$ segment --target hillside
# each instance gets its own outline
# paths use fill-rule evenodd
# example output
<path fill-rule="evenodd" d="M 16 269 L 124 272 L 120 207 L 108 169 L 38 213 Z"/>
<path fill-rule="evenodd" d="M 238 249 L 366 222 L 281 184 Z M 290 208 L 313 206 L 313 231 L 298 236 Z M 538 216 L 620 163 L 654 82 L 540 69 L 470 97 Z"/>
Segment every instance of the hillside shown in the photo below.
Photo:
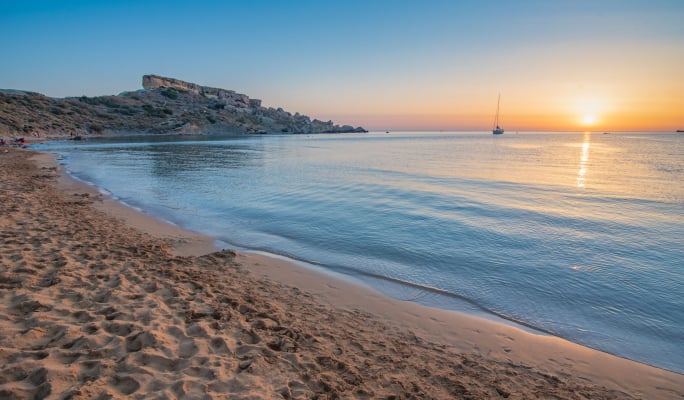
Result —
<path fill-rule="evenodd" d="M 242 133 L 326 133 L 365 132 L 364 128 L 345 125 L 336 125 L 331 121 L 326 122 L 278 109 L 262 107 L 261 101 L 230 90 L 206 87 L 175 79 L 146 74 L 143 78 L 143 89 L 109 96 L 87 97 L 52 98 L 38 93 L 15 90 L 0 90 L 0 136 L 20 136 L 38 133 L 42 136 L 57 137 L 61 136 L 110 134 L 217 133 L 223 132 Z"/>

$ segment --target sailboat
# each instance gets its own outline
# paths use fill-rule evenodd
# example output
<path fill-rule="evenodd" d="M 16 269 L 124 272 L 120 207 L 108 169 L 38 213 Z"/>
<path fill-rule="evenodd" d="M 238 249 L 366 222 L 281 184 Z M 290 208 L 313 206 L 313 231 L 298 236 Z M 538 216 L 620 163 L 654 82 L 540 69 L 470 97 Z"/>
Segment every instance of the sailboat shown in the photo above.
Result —
<path fill-rule="evenodd" d="M 504 129 L 499 126 L 499 122 L 498 120 L 499 116 L 499 112 L 500 94 L 499 95 L 497 102 L 497 108 L 494 126 L 495 126 L 491 132 L 495 135 L 499 135 L 504 133 Z"/>

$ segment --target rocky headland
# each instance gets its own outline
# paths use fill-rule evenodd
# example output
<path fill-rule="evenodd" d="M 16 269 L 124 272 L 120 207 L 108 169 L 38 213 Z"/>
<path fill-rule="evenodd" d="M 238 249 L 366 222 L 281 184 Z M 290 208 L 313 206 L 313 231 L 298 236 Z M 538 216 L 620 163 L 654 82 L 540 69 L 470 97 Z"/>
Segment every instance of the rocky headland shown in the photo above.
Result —
<path fill-rule="evenodd" d="M 292 114 L 280 108 L 262 107 L 261 101 L 230 90 L 207 87 L 175 79 L 153 75 L 144 75 L 142 81 L 143 89 L 109 96 L 52 98 L 39 93 L 16 90 L 0 89 L 0 136 L 23 136 L 38 135 L 52 137 L 84 135 L 159 134 L 169 133 L 188 134 L 239 133 L 332 133 L 367 132 L 363 128 L 335 124 L 331 121 L 322 121 L 297 113 Z"/>

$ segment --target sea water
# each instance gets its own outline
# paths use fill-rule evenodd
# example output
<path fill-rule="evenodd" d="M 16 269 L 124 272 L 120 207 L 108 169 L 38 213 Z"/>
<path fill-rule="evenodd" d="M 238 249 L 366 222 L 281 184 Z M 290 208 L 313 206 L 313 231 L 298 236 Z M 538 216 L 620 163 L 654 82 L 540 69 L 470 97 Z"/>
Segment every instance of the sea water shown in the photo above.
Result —
<path fill-rule="evenodd" d="M 526 133 L 495 136 L 484 133 L 403 132 L 333 135 L 228 135 L 217 137 L 145 137 L 79 142 L 53 142 L 35 147 L 60 154 L 71 175 L 95 185 L 119 199 L 150 214 L 241 248 L 265 251 L 308 262 L 323 269 L 350 275 L 395 298 L 499 318 L 614 354 L 678 372 L 684 372 L 684 133 Z"/>

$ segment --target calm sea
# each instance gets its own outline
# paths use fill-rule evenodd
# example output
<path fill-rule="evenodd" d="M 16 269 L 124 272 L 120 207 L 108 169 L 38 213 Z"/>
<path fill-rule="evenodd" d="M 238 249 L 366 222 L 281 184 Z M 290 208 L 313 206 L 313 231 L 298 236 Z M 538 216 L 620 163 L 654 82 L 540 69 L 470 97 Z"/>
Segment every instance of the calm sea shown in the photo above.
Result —
<path fill-rule="evenodd" d="M 35 147 L 60 154 L 72 175 L 101 188 L 125 203 L 189 229 L 202 232 L 234 246 L 280 254 L 352 276 L 396 298 L 513 321 L 594 348 L 678 372 L 684 373 L 684 133 L 507 133 L 501 136 L 482 133 L 405 132 L 344 135 L 236 136 L 191 138 L 165 137 L 51 143 Z"/>

